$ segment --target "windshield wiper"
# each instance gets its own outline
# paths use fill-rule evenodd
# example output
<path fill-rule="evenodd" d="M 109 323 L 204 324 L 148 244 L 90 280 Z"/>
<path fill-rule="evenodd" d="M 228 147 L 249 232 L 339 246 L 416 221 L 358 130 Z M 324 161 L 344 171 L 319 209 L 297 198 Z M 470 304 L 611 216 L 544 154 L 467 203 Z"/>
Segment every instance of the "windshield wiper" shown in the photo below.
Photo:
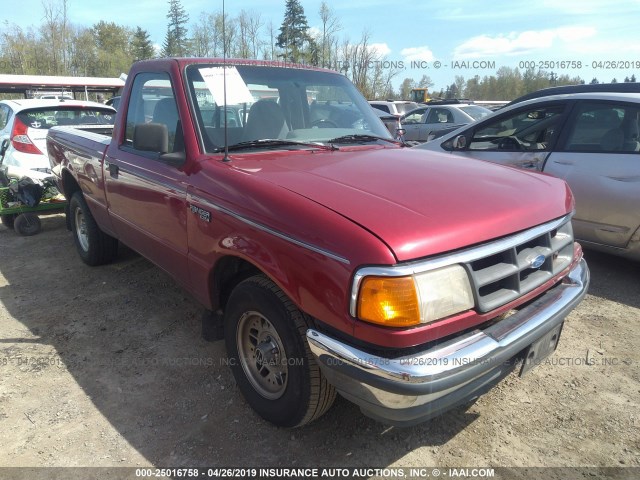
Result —
<path fill-rule="evenodd" d="M 233 151 L 256 148 L 276 148 L 284 146 L 291 146 L 304 147 L 325 150 L 337 150 L 337 147 L 317 143 L 307 142 L 302 142 L 293 140 L 277 139 L 258 139 L 256 140 L 245 141 L 230 145 L 227 147 L 229 151 Z M 215 153 L 223 152 L 225 147 L 220 147 L 214 150 Z"/>
<path fill-rule="evenodd" d="M 392 139 L 366 134 L 351 134 L 337 137 L 326 142 L 330 144 L 337 143 L 366 143 L 376 141 L 383 141 L 395 144 L 401 144 L 401 142 Z"/>

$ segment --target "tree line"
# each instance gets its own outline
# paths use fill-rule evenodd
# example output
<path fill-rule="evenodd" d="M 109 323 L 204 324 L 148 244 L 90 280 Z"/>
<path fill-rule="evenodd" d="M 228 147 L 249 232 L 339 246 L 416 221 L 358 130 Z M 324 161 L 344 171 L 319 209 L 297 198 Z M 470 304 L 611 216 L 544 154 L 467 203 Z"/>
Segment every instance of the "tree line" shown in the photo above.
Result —
<path fill-rule="evenodd" d="M 559 75 L 553 72 L 531 69 L 522 70 L 505 66 L 498 69 L 495 75 L 481 77 L 477 75 L 465 80 L 463 76 L 455 75 L 453 83 L 438 91 L 431 91 L 431 97 L 450 99 L 450 98 L 467 98 L 475 100 L 512 100 L 522 95 L 542 89 L 557 86 L 583 84 L 587 83 L 579 76 Z M 431 87 L 433 83 L 428 76 L 424 76 L 417 84 L 413 79 L 406 79 L 400 84 L 399 98 L 407 98 L 411 89 L 417 87 Z M 635 75 L 625 77 L 624 82 L 636 82 Z M 601 83 L 597 78 L 593 78 L 589 83 L 594 84 Z M 617 83 L 617 79 L 613 78 L 610 83 Z"/>
<path fill-rule="evenodd" d="M 180 0 L 168 0 L 166 33 L 161 48 L 154 47 L 149 32 L 140 26 L 132 28 L 112 22 L 100 21 L 91 26 L 75 25 L 70 22 L 68 0 L 42 0 L 43 19 L 40 25 L 25 28 L 5 21 L 0 36 L 0 73 L 23 74 L 116 77 L 128 70 L 134 61 L 166 56 L 222 57 L 251 58 L 298 63 L 335 69 L 349 77 L 360 91 L 369 99 L 407 99 L 413 87 L 433 88 L 433 82 L 425 74 L 419 81 L 406 77 L 395 90 L 392 83 L 404 73 L 371 43 L 371 34 L 365 29 L 355 42 L 343 33 L 339 18 L 325 1 L 316 13 L 320 28 L 310 30 L 301 0 L 286 0 L 284 17 L 280 27 L 265 21 L 259 12 L 242 10 L 234 17 L 220 11 L 201 12 L 194 20 L 185 10 Z M 456 76 L 451 84 L 430 95 L 446 98 L 471 98 L 477 100 L 509 100 L 528 92 L 555 85 L 586 83 L 581 78 L 541 71 L 524 70 L 501 67 L 494 75 L 469 77 Z"/>

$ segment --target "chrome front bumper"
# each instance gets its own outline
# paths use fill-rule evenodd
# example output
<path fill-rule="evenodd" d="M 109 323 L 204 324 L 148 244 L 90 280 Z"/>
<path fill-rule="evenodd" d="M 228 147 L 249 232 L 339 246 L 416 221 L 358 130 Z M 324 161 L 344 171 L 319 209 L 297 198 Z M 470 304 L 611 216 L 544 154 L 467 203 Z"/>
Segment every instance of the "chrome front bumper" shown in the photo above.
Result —
<path fill-rule="evenodd" d="M 367 353 L 313 329 L 308 330 L 307 339 L 324 375 L 340 394 L 358 405 L 365 414 L 389 424 L 407 426 L 425 421 L 455 406 L 471 401 L 487 391 L 513 370 L 513 363 L 509 361 L 535 342 L 562 324 L 569 312 L 582 300 L 588 288 L 590 271 L 583 258 L 560 283 L 512 315 L 486 329 L 473 331 L 424 351 L 405 357 L 389 359 Z"/>

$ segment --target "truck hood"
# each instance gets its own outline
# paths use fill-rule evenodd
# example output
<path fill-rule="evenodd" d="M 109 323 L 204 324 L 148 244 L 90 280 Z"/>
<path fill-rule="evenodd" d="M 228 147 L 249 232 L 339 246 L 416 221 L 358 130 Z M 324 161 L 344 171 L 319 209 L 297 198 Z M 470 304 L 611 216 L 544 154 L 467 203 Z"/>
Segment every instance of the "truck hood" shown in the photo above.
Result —
<path fill-rule="evenodd" d="M 370 148 L 348 151 L 284 152 L 234 156 L 233 168 L 249 173 L 316 202 L 356 223 L 386 243 L 399 262 L 438 254 L 494 239 L 526 229 L 569 213 L 573 207 L 572 196 L 564 181 L 545 175 L 517 170 L 477 160 L 414 149 L 391 149 Z"/>

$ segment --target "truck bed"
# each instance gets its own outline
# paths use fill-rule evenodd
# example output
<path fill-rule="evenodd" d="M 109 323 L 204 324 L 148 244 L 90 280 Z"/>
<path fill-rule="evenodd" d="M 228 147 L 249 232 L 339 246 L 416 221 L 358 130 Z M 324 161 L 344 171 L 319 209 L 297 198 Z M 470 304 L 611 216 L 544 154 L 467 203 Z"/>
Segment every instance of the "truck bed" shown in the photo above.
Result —
<path fill-rule="evenodd" d="M 54 127 L 49 130 L 47 137 L 54 142 L 63 150 L 69 150 L 82 156 L 98 157 L 102 158 L 106 149 L 110 142 L 114 127 L 107 125 L 82 125 L 80 126 L 70 126 Z M 52 152 L 49 152 L 50 158 Z"/>

